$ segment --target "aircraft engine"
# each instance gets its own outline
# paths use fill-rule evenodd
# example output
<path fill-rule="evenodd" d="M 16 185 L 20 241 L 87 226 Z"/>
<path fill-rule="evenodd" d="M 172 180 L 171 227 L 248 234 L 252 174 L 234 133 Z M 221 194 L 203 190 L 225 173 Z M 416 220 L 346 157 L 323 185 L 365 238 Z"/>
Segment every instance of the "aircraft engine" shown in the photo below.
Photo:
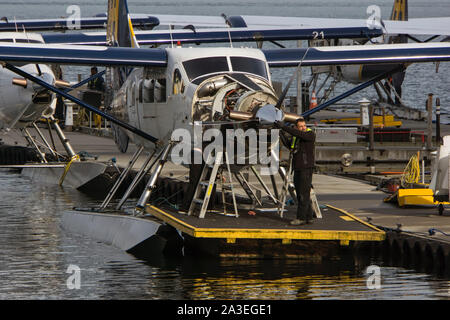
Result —
<path fill-rule="evenodd" d="M 231 135 L 225 130 L 233 128 L 234 140 L 234 163 L 243 164 L 239 166 L 232 165 L 232 170 L 239 170 L 249 164 L 258 164 L 257 158 L 263 154 L 269 155 L 274 147 L 279 145 L 278 135 L 275 142 L 271 137 L 271 129 L 273 129 L 273 122 L 282 120 L 292 122 L 299 116 L 287 113 L 280 109 L 275 108 L 278 99 L 272 87 L 265 81 L 250 75 L 238 75 L 232 74 L 216 76 L 204 81 L 199 85 L 193 100 L 192 117 L 194 121 L 202 121 L 209 124 L 216 122 L 221 126 L 214 126 L 204 125 L 203 130 L 213 127 L 221 130 L 225 141 Z M 266 130 L 267 136 L 261 139 L 261 130 Z M 242 129 L 243 136 L 239 136 L 236 129 Z M 252 135 L 259 141 L 251 143 Z M 245 150 L 244 156 L 239 150 Z M 259 150 L 262 148 L 266 149 L 266 151 Z"/>
<path fill-rule="evenodd" d="M 35 121 L 42 117 L 49 117 L 54 113 L 56 105 L 56 100 L 55 95 L 42 87 L 27 80 L 22 78 L 18 78 L 17 75 L 5 69 L 0 69 L 0 129 L 7 130 L 13 128 L 19 128 L 27 126 L 31 122 Z M 52 70 L 46 65 L 38 65 L 31 64 L 20 67 L 24 71 L 42 79 L 42 80 L 53 85 L 55 84 L 55 77 Z"/>
<path fill-rule="evenodd" d="M 381 74 L 388 72 L 397 68 L 401 66 L 400 64 L 378 64 L 376 65 L 344 65 L 337 68 L 340 73 L 341 78 L 345 81 L 350 83 L 357 84 L 368 81 L 373 78 Z"/>
<path fill-rule="evenodd" d="M 210 78 L 199 85 L 194 99 L 193 108 L 193 117 L 194 121 L 212 121 L 222 117 L 232 111 L 254 113 L 262 106 L 269 104 L 276 104 L 277 98 L 271 86 L 256 77 L 246 76 L 239 81 L 227 75 L 223 75 Z"/>

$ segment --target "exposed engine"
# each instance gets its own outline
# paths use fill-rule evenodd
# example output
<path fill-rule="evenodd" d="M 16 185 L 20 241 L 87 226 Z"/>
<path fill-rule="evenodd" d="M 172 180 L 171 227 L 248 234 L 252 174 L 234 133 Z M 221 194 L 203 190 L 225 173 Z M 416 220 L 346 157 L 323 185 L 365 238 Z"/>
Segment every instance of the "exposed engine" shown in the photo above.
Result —
<path fill-rule="evenodd" d="M 199 85 L 193 100 L 192 117 L 194 121 L 218 122 L 222 125 L 213 127 L 221 130 L 225 140 L 233 139 L 229 141 L 223 141 L 224 147 L 229 148 L 231 144 L 225 144 L 233 141 L 233 149 L 231 153 L 235 157 L 231 162 L 238 165 L 233 165 L 231 170 L 239 170 L 250 164 L 261 163 L 257 158 L 264 154 L 269 157 L 272 151 L 278 150 L 279 139 L 276 133 L 276 138 L 272 137 L 273 121 L 286 119 L 286 113 L 279 109 L 274 108 L 278 100 L 272 87 L 265 81 L 251 75 L 235 74 L 227 74 L 213 77 L 204 81 Z M 228 129 L 240 129 L 244 131 L 233 131 L 233 136 L 224 130 Z M 211 126 L 206 125 L 201 129 L 205 130 Z M 265 130 L 261 136 L 261 129 Z"/>
<path fill-rule="evenodd" d="M 260 107 L 269 104 L 273 105 L 277 103 L 277 98 L 271 86 L 257 77 L 245 76 L 241 75 L 235 78 L 233 74 L 228 75 L 222 75 L 210 78 L 200 84 L 194 97 L 192 111 L 193 120 L 200 121 L 208 121 L 219 120 L 220 117 L 231 111 L 248 112 L 254 115 Z"/>

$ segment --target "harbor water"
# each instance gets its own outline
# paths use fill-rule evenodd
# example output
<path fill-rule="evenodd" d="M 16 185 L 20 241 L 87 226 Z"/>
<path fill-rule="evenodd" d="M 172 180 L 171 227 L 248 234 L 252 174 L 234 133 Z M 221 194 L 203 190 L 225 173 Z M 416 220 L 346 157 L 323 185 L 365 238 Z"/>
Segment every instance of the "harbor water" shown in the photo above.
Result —
<path fill-rule="evenodd" d="M 450 283 L 448 279 L 386 264 L 378 257 L 356 258 L 350 255 L 338 261 L 327 261 L 315 263 L 292 260 L 245 260 L 190 257 L 165 257 L 159 256 L 147 261 L 143 261 L 119 249 L 67 231 L 60 227 L 61 212 L 78 205 L 93 206 L 99 201 L 72 189 L 34 184 L 16 172 L 0 171 L 0 181 L 2 200 L 0 204 L 0 299 L 207 299 L 388 299 L 450 299 Z M 372 288 L 371 273 L 366 269 L 370 266 L 380 266 L 380 287 Z M 73 287 L 72 277 L 74 268 L 79 268 L 79 288 Z"/>
<path fill-rule="evenodd" d="M 316 263 L 293 260 L 240 260 L 185 257 L 170 258 L 156 257 L 150 261 L 143 261 L 119 249 L 67 231 L 60 227 L 61 213 L 75 206 L 89 207 L 98 205 L 99 201 L 72 189 L 35 184 L 15 171 L 0 170 L 0 299 L 235 299 L 274 299 L 278 300 L 309 299 L 450 299 L 450 279 L 392 265 L 377 256 L 360 258 L 349 255 L 340 260 Z M 185 2 L 172 0 L 164 1 L 149 1 L 129 0 L 130 12 L 149 13 L 211 15 L 230 14 L 297 16 L 340 18 L 365 18 L 367 5 L 376 4 L 381 7 L 384 19 L 388 18 L 392 5 L 392 0 L 370 1 L 312 1 L 282 1 L 275 4 L 268 0 L 247 1 L 244 6 L 241 1 L 215 2 L 200 0 Z M 442 63 L 437 74 L 433 64 L 416 65 L 409 69 L 404 86 L 405 102 L 419 108 L 424 108 L 426 95 L 431 92 L 440 97 L 443 109 L 450 103 L 448 69 L 448 64 Z M 10 18 L 49 18 L 67 15 L 66 10 L 74 1 L 54 1 L 35 0 L 31 1 L 1 1 L 2 16 Z M 450 4 L 446 1 L 410 1 L 410 17 L 450 16 Z M 77 0 L 84 16 L 105 12 L 106 1 Z M 372 288 L 368 266 L 379 266 L 380 283 L 378 287 Z M 291 71 L 275 70 L 273 79 L 287 82 Z M 65 67 L 67 78 L 80 71 Z M 350 85 L 342 84 L 336 90 L 337 95 Z M 375 92 L 366 90 L 360 96 L 375 96 Z M 75 269 L 79 276 L 78 283 L 72 282 Z M 87 74 L 89 69 L 80 69 Z"/>

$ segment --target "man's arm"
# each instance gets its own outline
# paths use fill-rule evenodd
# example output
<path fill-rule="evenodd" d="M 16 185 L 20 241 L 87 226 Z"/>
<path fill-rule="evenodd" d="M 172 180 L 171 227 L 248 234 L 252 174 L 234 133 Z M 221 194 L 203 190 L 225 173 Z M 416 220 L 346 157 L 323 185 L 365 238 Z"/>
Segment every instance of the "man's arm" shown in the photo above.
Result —
<path fill-rule="evenodd" d="M 287 132 L 293 136 L 297 137 L 305 141 L 314 141 L 315 139 L 315 135 L 313 131 L 311 130 L 304 132 L 292 127 L 287 126 L 277 121 L 275 123 L 277 127 Z"/>

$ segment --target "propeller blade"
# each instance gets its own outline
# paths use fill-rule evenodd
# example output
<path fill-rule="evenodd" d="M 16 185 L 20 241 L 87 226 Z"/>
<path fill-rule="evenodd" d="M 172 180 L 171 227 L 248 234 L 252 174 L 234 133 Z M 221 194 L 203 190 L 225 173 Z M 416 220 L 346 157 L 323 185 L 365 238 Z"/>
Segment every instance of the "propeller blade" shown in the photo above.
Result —
<path fill-rule="evenodd" d="M 22 78 L 13 78 L 12 83 L 14 85 L 20 86 L 24 88 L 27 88 L 28 84 L 27 80 Z"/>
<path fill-rule="evenodd" d="M 55 84 L 54 82 L 55 87 L 60 87 L 65 88 L 70 87 L 70 83 L 66 81 L 60 80 L 55 80 Z"/>
<path fill-rule="evenodd" d="M 40 77 L 42 74 L 42 72 L 40 68 L 39 64 L 35 64 L 38 74 Z"/>

